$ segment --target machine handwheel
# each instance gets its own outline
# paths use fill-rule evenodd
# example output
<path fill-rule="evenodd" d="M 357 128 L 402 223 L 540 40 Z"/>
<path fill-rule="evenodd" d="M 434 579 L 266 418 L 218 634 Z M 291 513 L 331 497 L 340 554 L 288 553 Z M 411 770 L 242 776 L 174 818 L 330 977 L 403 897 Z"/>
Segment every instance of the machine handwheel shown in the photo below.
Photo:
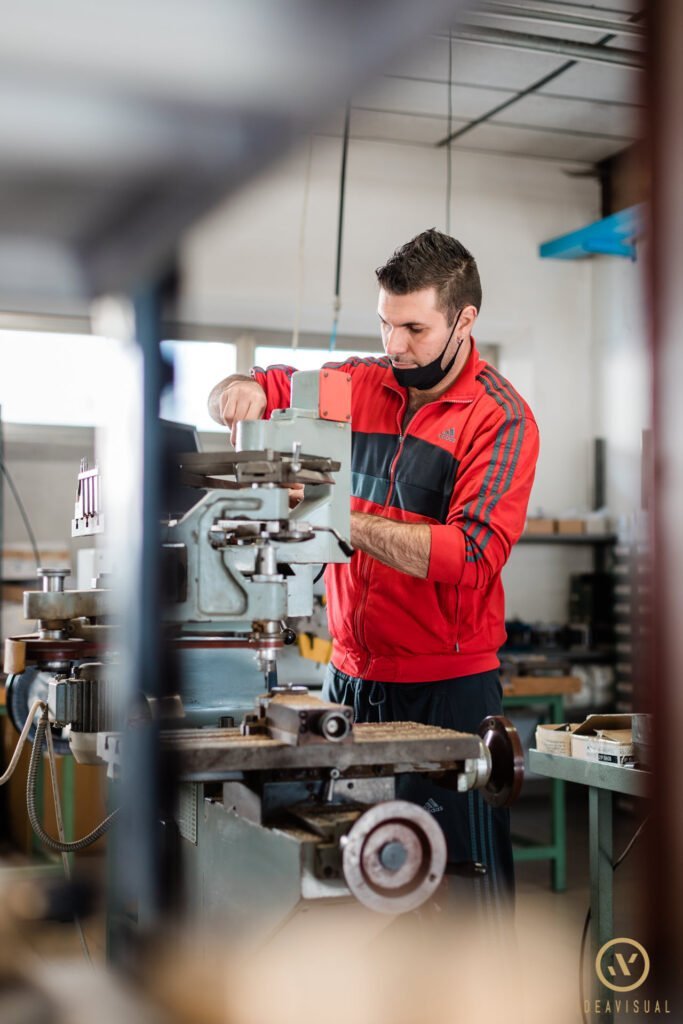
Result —
<path fill-rule="evenodd" d="M 521 791 L 524 775 L 524 754 L 517 730 L 505 716 L 490 716 L 481 723 L 478 733 L 489 752 L 491 760 L 491 774 L 488 782 L 482 791 L 483 798 L 493 807 L 510 807 L 517 799 Z"/>
<path fill-rule="evenodd" d="M 343 839 L 343 872 L 346 883 L 353 894 L 364 906 L 381 913 L 398 914 L 417 909 L 435 892 L 445 872 L 447 855 L 445 838 L 439 825 L 429 813 L 411 802 L 395 800 L 375 805 L 360 816 Z"/>

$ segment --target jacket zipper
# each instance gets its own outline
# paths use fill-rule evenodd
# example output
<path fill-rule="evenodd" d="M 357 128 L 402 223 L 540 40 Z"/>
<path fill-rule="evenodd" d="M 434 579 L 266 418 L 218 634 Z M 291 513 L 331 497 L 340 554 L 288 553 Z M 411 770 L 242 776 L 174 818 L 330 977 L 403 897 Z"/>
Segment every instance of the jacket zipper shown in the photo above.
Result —
<path fill-rule="evenodd" d="M 460 587 L 455 584 L 456 596 L 455 623 L 455 649 L 456 653 L 460 653 L 459 637 L 460 629 Z"/>
<path fill-rule="evenodd" d="M 363 557 L 359 574 L 363 584 L 359 601 L 354 614 L 355 631 L 359 641 L 367 654 L 367 658 L 360 672 L 362 677 L 367 671 L 372 661 L 372 655 L 365 642 L 365 634 L 362 619 L 369 591 L 369 580 L 371 565 L 369 557 L 365 558 L 364 552 L 358 552 L 359 557 Z M 399 430 L 398 439 L 398 446 L 390 467 L 389 488 L 384 505 L 386 509 L 393 494 L 395 486 L 395 471 L 398 460 L 402 452 L 409 426 L 417 419 L 423 408 L 417 410 L 415 414 L 406 426 L 405 431 L 401 427 L 407 401 L 403 399 L 397 422 Z M 456 614 L 457 631 L 459 625 L 459 605 L 460 597 L 458 588 L 456 588 L 457 597 Z M 447 402 L 471 404 L 472 399 L 448 399 Z M 459 638 L 456 634 L 456 641 L 455 650 L 459 652 Z"/>
<path fill-rule="evenodd" d="M 385 500 L 384 507 L 388 506 L 395 489 L 395 470 L 404 446 L 405 440 L 409 432 L 410 426 L 414 424 L 420 413 L 428 406 L 424 406 L 417 410 L 414 415 L 406 426 L 404 431 L 400 432 L 398 439 L 399 443 L 390 468 L 389 489 Z M 400 415 L 402 420 L 405 407 L 405 402 L 402 407 Z"/>
<path fill-rule="evenodd" d="M 359 575 L 362 583 L 360 597 L 354 615 L 355 633 L 359 642 L 366 652 L 367 658 L 360 672 L 361 677 L 367 672 L 372 660 L 372 656 L 365 642 L 365 633 L 363 623 L 363 616 L 369 591 L 369 581 L 371 565 L 369 556 L 362 552 L 357 553 L 363 560 L 359 569 Z M 390 481 L 388 494 L 384 506 L 385 508 L 393 488 L 393 471 L 403 446 L 404 436 L 401 430 L 401 425 L 406 404 L 405 398 L 401 398 L 401 408 L 396 422 L 399 428 L 397 449 L 390 467 Z"/>
<path fill-rule="evenodd" d="M 366 660 L 359 674 L 363 676 L 368 669 L 372 658 L 371 654 L 365 642 L 365 633 L 362 618 L 369 590 L 369 574 L 370 564 L 369 557 L 363 552 L 358 551 L 358 556 L 362 561 L 359 570 L 359 574 L 363 584 L 359 601 L 354 614 L 355 632 L 358 639 L 367 655 Z"/>

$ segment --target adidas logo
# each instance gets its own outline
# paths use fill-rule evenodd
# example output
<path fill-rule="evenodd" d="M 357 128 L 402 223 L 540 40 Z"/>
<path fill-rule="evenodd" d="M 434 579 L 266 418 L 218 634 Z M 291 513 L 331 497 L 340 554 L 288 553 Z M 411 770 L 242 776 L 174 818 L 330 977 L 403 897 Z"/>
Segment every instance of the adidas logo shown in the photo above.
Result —
<path fill-rule="evenodd" d="M 433 814 L 443 811 L 443 807 L 437 801 L 430 797 L 427 802 L 423 805 L 425 810 Z"/>
<path fill-rule="evenodd" d="M 439 434 L 438 437 L 440 439 L 451 443 L 455 442 L 455 429 L 452 427 L 446 429 Z"/>

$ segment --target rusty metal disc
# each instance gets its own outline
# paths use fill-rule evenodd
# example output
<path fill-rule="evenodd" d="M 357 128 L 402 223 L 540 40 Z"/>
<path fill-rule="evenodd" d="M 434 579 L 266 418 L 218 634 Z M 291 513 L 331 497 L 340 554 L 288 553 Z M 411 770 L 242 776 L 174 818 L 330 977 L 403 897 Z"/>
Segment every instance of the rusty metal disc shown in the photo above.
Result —
<path fill-rule="evenodd" d="M 488 782 L 482 791 L 483 798 L 493 807 L 510 807 L 517 799 L 521 791 L 524 775 L 524 754 L 517 730 L 505 716 L 490 716 L 481 723 L 478 732 L 489 752 L 491 760 L 491 774 Z"/>
<path fill-rule="evenodd" d="M 64 662 L 91 658 L 103 652 L 104 645 L 95 641 L 72 637 L 57 639 L 51 638 L 43 639 L 36 634 L 15 637 L 10 639 L 23 641 L 26 645 L 26 660 L 39 663 L 56 662 Z"/>
<path fill-rule="evenodd" d="M 376 804 L 359 817 L 343 840 L 343 874 L 350 891 L 363 905 L 374 911 L 395 915 L 413 910 L 422 905 L 434 892 L 442 880 L 446 865 L 446 842 L 441 828 L 430 814 L 416 804 L 397 800 Z"/>

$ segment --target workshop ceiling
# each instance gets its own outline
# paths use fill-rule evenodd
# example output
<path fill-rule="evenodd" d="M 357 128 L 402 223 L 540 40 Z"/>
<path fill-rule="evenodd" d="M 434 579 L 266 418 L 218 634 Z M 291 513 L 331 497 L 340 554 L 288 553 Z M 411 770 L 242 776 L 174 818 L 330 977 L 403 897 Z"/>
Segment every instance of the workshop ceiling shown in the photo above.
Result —
<path fill-rule="evenodd" d="M 350 138 L 394 142 L 430 147 L 443 145 L 450 133 L 452 149 L 507 154 L 591 165 L 628 147 L 640 136 L 645 30 L 638 0 L 604 0 L 603 5 L 555 0 L 499 0 L 480 4 L 451 28 L 451 108 L 449 121 L 449 35 L 447 26 L 388 67 L 372 86 L 353 95 L 351 103 Z M 324 134 L 343 135 L 344 115 L 342 110 L 322 126 Z"/>

